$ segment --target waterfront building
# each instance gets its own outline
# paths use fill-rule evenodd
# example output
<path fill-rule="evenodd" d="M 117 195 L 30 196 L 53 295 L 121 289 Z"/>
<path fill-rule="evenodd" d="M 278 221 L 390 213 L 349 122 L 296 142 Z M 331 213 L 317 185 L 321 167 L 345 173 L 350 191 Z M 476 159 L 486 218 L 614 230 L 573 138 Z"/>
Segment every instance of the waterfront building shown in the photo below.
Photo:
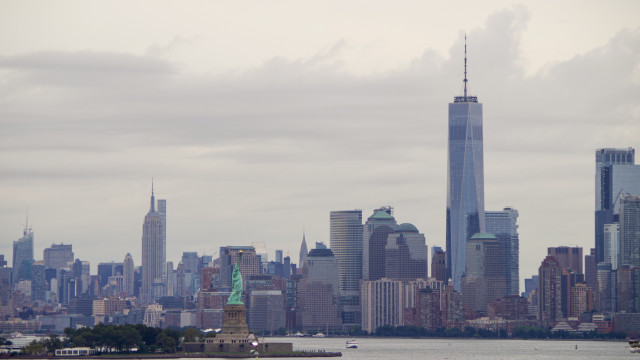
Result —
<path fill-rule="evenodd" d="M 583 251 L 582 247 L 573 247 L 562 246 L 558 247 L 548 247 L 548 256 L 553 256 L 558 262 L 562 268 L 568 269 L 577 274 L 583 274 Z"/>
<path fill-rule="evenodd" d="M 248 319 L 248 326 L 251 331 L 267 331 L 271 333 L 285 327 L 285 317 L 284 296 L 280 290 L 252 290 L 250 294 L 250 303 Z"/>
<path fill-rule="evenodd" d="M 123 291 L 126 296 L 133 296 L 134 292 L 134 271 L 135 271 L 133 258 L 130 253 L 127 253 L 124 259 L 123 266 Z"/>
<path fill-rule="evenodd" d="M 428 248 L 425 242 L 425 236 L 419 233 L 418 229 L 413 225 L 408 223 L 404 223 L 396 226 L 394 232 L 390 233 L 387 238 L 384 255 L 385 273 L 385 277 L 389 279 L 409 281 L 419 279 L 428 279 Z"/>
<path fill-rule="evenodd" d="M 517 219 L 519 215 L 517 210 L 511 207 L 506 207 L 501 211 L 485 211 L 485 232 L 494 234 L 500 244 L 504 266 L 503 271 L 506 281 L 506 293 L 509 295 L 519 295 L 519 239 Z"/>
<path fill-rule="evenodd" d="M 384 278 L 372 281 L 362 281 L 361 299 L 362 301 L 362 330 L 372 334 L 379 327 L 385 325 L 399 326 L 404 324 L 404 310 L 414 306 L 405 306 L 407 302 L 405 298 L 404 283 L 399 280 L 392 280 Z"/>
<path fill-rule="evenodd" d="M 71 244 L 66 245 L 61 243 L 62 244 L 52 244 L 52 246 L 43 250 L 43 257 L 46 267 L 49 268 L 58 270 L 70 267 L 70 264 L 74 262 L 74 255 Z"/>
<path fill-rule="evenodd" d="M 557 259 L 552 256 L 547 256 L 542 262 L 539 268 L 538 306 L 538 319 L 543 326 L 555 325 L 555 322 L 563 318 L 562 307 L 562 267 Z"/>
<path fill-rule="evenodd" d="M 634 165 L 635 155 L 635 150 L 631 148 L 624 149 L 606 148 L 596 150 L 595 201 L 595 237 L 596 261 L 600 262 L 604 261 L 604 225 L 618 222 L 620 206 L 619 195 L 626 193 L 640 195 L 640 165 Z"/>
<path fill-rule="evenodd" d="M 498 299 L 506 296 L 506 281 L 503 270 L 503 259 L 499 242 L 493 234 L 483 233 L 479 233 L 472 236 L 467 245 L 467 251 L 465 256 L 466 264 L 466 269 L 462 285 L 462 297 L 466 310 L 469 312 L 473 311 L 477 314 L 486 315 L 488 305 Z"/>
<path fill-rule="evenodd" d="M 164 296 L 164 285 L 162 281 L 164 277 L 166 269 L 166 200 L 158 200 L 158 209 L 156 212 L 156 205 L 154 193 L 152 185 L 152 190 L 149 211 L 145 217 L 143 225 L 142 238 L 142 286 L 141 293 L 142 301 L 146 303 L 152 303 L 160 297 Z M 163 286 L 157 286 L 158 282 Z"/>
<path fill-rule="evenodd" d="M 622 265 L 616 272 L 616 312 L 622 312 L 633 313 L 640 312 L 640 268 L 628 265 Z"/>
<path fill-rule="evenodd" d="M 30 269 L 31 265 L 34 261 L 34 234 L 32 230 L 28 225 L 28 217 L 24 228 L 22 237 L 13 242 L 13 262 L 12 266 L 13 270 L 13 276 L 12 283 L 16 284 L 20 281 L 30 279 Z"/>
<path fill-rule="evenodd" d="M 615 311 L 616 293 L 615 285 L 616 285 L 615 273 L 611 268 L 611 263 L 602 262 L 597 264 L 597 288 L 595 300 L 595 305 L 598 310 L 603 313 Z"/>
<path fill-rule="evenodd" d="M 483 146 L 483 126 L 482 105 L 476 96 L 467 96 L 466 41 L 465 42 L 464 96 L 454 96 L 454 103 L 449 103 L 448 118 L 448 154 L 446 232 L 447 279 L 452 279 L 455 290 L 460 291 L 465 265 L 466 244 L 474 233 L 485 233 L 484 193 Z"/>
<path fill-rule="evenodd" d="M 620 224 L 620 265 L 630 265 L 640 268 L 640 196 L 636 195 L 626 194 L 621 196 L 620 201 L 620 214 L 619 218 Z"/>
<path fill-rule="evenodd" d="M 338 263 L 331 249 L 312 249 L 309 253 L 302 268 L 302 278 L 297 285 L 299 293 L 297 301 L 298 309 L 296 324 L 300 329 L 309 330 L 327 329 L 332 330 L 342 329 L 342 323 L 340 313 L 339 278 Z"/>
<path fill-rule="evenodd" d="M 363 245 L 363 235 L 362 214 L 362 210 L 348 210 L 344 211 L 330 211 L 330 247 L 336 258 L 338 267 L 339 277 L 339 289 L 341 298 L 342 312 L 341 311 L 342 322 L 346 325 L 360 325 L 361 321 L 360 304 L 360 280 L 362 279 L 363 263 L 362 253 Z"/>
<path fill-rule="evenodd" d="M 363 262 L 363 279 L 372 281 L 380 279 L 385 276 L 385 249 L 388 237 L 394 230 L 397 222 L 393 216 L 393 207 L 387 206 L 374 210 L 372 215 L 367 220 L 363 229 L 363 249 L 362 254 Z"/>

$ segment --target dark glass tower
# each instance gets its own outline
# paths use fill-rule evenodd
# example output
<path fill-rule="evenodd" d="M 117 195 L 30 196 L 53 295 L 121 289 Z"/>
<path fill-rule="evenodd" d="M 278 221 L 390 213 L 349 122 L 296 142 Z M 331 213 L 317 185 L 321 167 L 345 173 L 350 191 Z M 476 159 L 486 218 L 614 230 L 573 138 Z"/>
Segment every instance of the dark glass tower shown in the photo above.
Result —
<path fill-rule="evenodd" d="M 610 148 L 596 149 L 596 161 L 595 192 L 596 205 L 595 214 L 595 238 L 596 260 L 597 263 L 605 261 L 604 230 L 604 225 L 619 222 L 620 196 L 625 193 L 640 194 L 640 165 L 634 165 L 635 151 L 633 148 L 622 149 Z"/>
<path fill-rule="evenodd" d="M 465 267 L 465 254 L 467 242 L 475 233 L 484 232 L 484 187 L 483 154 L 482 104 L 478 103 L 477 96 L 467 96 L 466 45 L 465 39 L 465 52 L 464 95 L 454 97 L 454 102 L 449 104 L 448 151 L 448 165 L 446 234 L 447 277 L 452 279 L 455 291 L 461 291 L 461 280 Z"/>

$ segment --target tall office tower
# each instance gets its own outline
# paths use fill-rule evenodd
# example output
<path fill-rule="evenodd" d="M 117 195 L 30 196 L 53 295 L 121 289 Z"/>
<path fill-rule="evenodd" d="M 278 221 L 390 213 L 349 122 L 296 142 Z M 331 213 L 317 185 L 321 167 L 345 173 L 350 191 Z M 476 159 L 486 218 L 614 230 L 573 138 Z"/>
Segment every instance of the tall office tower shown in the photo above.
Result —
<path fill-rule="evenodd" d="M 410 281 L 420 279 L 428 279 L 428 248 L 425 242 L 425 236 L 419 232 L 415 226 L 409 223 L 404 223 L 397 226 L 394 232 L 388 235 L 385 251 L 384 262 L 385 260 L 385 277 L 389 279 Z"/>
<path fill-rule="evenodd" d="M 449 103 L 448 144 L 448 168 L 447 191 L 446 236 L 447 277 L 452 279 L 455 291 L 461 291 L 461 279 L 465 269 L 465 255 L 467 242 L 476 233 L 485 232 L 483 150 L 483 127 L 482 104 L 478 102 L 477 96 L 467 96 L 466 42 L 465 38 L 464 96 L 454 96 L 454 103 Z"/>
<path fill-rule="evenodd" d="M 303 232 L 303 237 L 300 249 L 299 258 L 299 266 L 302 267 L 307 257 L 308 253 L 307 245 L 306 242 L 305 235 Z"/>
<path fill-rule="evenodd" d="M 582 247 L 573 247 L 562 246 L 558 247 L 548 247 L 548 255 L 553 257 L 557 259 L 561 267 L 572 271 L 577 274 L 583 274 L 583 251 Z"/>
<path fill-rule="evenodd" d="M 462 297 L 466 310 L 475 311 L 479 314 L 486 315 L 488 305 L 498 299 L 506 296 L 506 280 L 503 272 L 504 267 L 500 244 L 493 234 L 483 233 L 477 233 L 471 237 L 467 245 L 467 249 L 465 257 L 466 265 L 466 272 L 462 279 Z"/>
<path fill-rule="evenodd" d="M 590 248 L 590 255 L 585 255 L 584 263 L 585 273 L 585 281 L 588 287 L 589 287 L 595 292 L 597 288 L 597 276 L 596 261 L 596 257 L 595 248 Z"/>
<path fill-rule="evenodd" d="M 640 295 L 637 290 L 640 290 L 640 268 L 629 265 L 622 265 L 616 272 L 616 311 L 619 312 L 635 313 L 640 312 Z"/>
<path fill-rule="evenodd" d="M 431 277 L 439 281 L 446 282 L 446 255 L 444 251 L 439 247 L 432 247 L 431 273 Z"/>
<path fill-rule="evenodd" d="M 601 262 L 596 265 L 597 271 L 597 288 L 595 301 L 596 303 L 596 308 L 601 312 L 610 312 L 615 311 L 615 272 L 611 270 L 611 264 L 603 262 Z"/>
<path fill-rule="evenodd" d="M 133 258 L 130 253 L 127 253 L 124 259 L 123 266 L 123 292 L 129 296 L 133 296 L 134 292 L 134 271 L 135 271 Z"/>
<path fill-rule="evenodd" d="M 277 249 L 276 251 L 275 249 L 275 262 L 280 263 L 280 265 L 283 261 L 283 250 L 281 250 Z"/>
<path fill-rule="evenodd" d="M 168 261 L 166 264 L 165 279 L 166 296 L 175 296 L 176 288 L 176 275 L 174 271 L 174 265 L 172 261 Z"/>
<path fill-rule="evenodd" d="M 46 267 L 49 268 L 59 270 L 65 268 L 70 267 L 69 263 L 74 263 L 74 255 L 71 244 L 66 245 L 62 244 L 52 244 L 51 248 L 45 248 L 43 251 L 43 257 Z"/>
<path fill-rule="evenodd" d="M 12 282 L 16 284 L 20 281 L 25 280 L 29 280 L 28 274 L 30 273 L 31 264 L 34 260 L 34 252 L 33 233 L 31 229 L 28 225 L 28 218 L 21 238 L 13 242 L 13 278 Z"/>
<path fill-rule="evenodd" d="M 150 203 L 150 209 L 144 219 L 142 235 L 142 279 L 141 300 L 146 303 L 153 303 L 156 299 L 153 295 L 153 286 L 154 282 L 162 282 L 166 267 L 166 201 L 158 200 L 158 206 L 162 205 L 163 212 L 156 211 L 156 206 L 154 193 L 152 184 L 152 191 Z"/>
<path fill-rule="evenodd" d="M 417 289 L 416 282 L 406 282 L 399 280 L 392 280 L 384 278 L 374 281 L 361 281 L 362 307 L 362 330 L 372 333 L 379 327 L 385 325 L 400 326 L 404 325 L 404 317 L 406 309 L 415 308 L 415 301 Z"/>
<path fill-rule="evenodd" d="M 298 286 L 299 292 L 298 303 L 299 307 L 298 316 L 301 321 L 297 321 L 301 328 L 308 330 L 324 329 L 328 328 L 332 330 L 340 329 L 342 325 L 340 314 L 339 281 L 338 261 L 330 249 L 312 249 L 309 253 L 302 267 L 302 278 L 299 282 Z"/>
<path fill-rule="evenodd" d="M 604 245 L 604 257 L 603 262 L 611 264 L 612 270 L 617 270 L 620 257 L 620 228 L 618 223 L 614 223 L 612 224 L 604 224 Z"/>
<path fill-rule="evenodd" d="M 640 165 L 634 165 L 635 150 L 632 148 L 623 149 L 605 148 L 596 150 L 595 200 L 596 198 L 595 215 L 595 237 L 596 259 L 598 263 L 604 261 L 604 224 L 608 224 L 618 222 L 619 208 L 619 196 L 624 193 L 628 193 L 640 195 Z"/>
<path fill-rule="evenodd" d="M 360 287 L 359 283 L 362 278 L 362 263 L 363 235 L 362 214 L 362 210 L 348 210 L 344 211 L 330 211 L 330 246 L 337 260 L 339 275 L 339 286 L 342 308 L 342 320 L 345 325 L 360 325 L 361 320 L 360 316 L 361 312 L 360 303 Z"/>
<path fill-rule="evenodd" d="M 485 232 L 494 234 L 500 244 L 503 260 L 504 267 L 503 272 L 507 282 L 507 295 L 519 295 L 519 239 L 517 219 L 519 214 L 517 210 L 511 207 L 506 207 L 501 211 L 485 211 Z"/>
<path fill-rule="evenodd" d="M 556 258 L 552 256 L 547 256 L 542 262 L 539 268 L 538 309 L 538 319 L 542 325 L 548 326 L 553 323 L 558 319 L 563 318 L 562 307 L 562 267 Z"/>
<path fill-rule="evenodd" d="M 44 261 L 37 261 L 32 264 L 31 276 L 32 274 L 31 287 L 32 300 L 37 300 L 44 301 L 45 299 L 46 286 L 45 267 Z"/>
<path fill-rule="evenodd" d="M 228 246 L 224 247 L 221 247 L 219 252 L 220 256 L 220 277 L 221 287 L 230 289 L 232 285 L 231 277 L 232 277 L 233 268 L 238 259 L 240 252 L 242 252 L 242 259 L 239 268 L 243 281 L 243 286 L 246 286 L 246 282 L 249 276 L 260 274 L 262 269 L 260 261 L 253 247 L 249 246 Z"/>
<path fill-rule="evenodd" d="M 620 202 L 620 265 L 628 265 L 640 267 L 640 196 L 636 195 L 625 194 L 621 197 Z"/>
<path fill-rule="evenodd" d="M 198 266 L 199 259 L 197 253 L 198 252 L 183 252 L 182 261 L 184 265 L 185 271 L 190 273 L 197 274 L 199 273 Z"/>
<path fill-rule="evenodd" d="M 394 231 L 397 222 L 393 216 L 393 208 L 388 206 L 374 210 L 372 215 L 368 218 L 363 228 L 362 275 L 364 280 L 378 280 L 385 276 L 385 248 L 388 236 Z"/>

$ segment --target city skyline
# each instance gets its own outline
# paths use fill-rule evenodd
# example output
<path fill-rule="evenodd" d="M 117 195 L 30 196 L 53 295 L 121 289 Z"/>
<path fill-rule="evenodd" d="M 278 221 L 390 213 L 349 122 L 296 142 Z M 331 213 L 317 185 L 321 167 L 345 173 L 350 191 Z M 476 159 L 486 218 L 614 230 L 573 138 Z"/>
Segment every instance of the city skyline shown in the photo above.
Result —
<path fill-rule="evenodd" d="M 172 203 L 167 228 L 167 260 L 177 264 L 183 251 L 213 254 L 222 246 L 266 241 L 270 257 L 275 248 L 297 255 L 304 226 L 308 242 L 329 242 L 329 212 L 362 208 L 365 214 L 383 205 L 393 205 L 397 217 L 415 225 L 426 237 L 427 245 L 445 247 L 446 105 L 452 95 L 461 94 L 463 33 L 468 33 L 471 93 L 481 94 L 484 105 L 485 209 L 512 206 L 519 211 L 520 279 L 535 275 L 548 246 L 583 246 L 585 254 L 593 245 L 593 151 L 600 148 L 639 148 L 640 121 L 634 94 L 639 93 L 640 32 L 632 15 L 640 4 L 622 1 L 604 5 L 582 1 L 579 13 L 570 1 L 565 8 L 544 3 L 519 6 L 509 0 L 470 5 L 462 12 L 411 3 L 392 8 L 375 2 L 368 13 L 358 13 L 353 4 L 340 8 L 354 26 L 338 25 L 325 31 L 339 4 L 313 5 L 310 14 L 295 5 L 278 2 L 252 27 L 259 14 L 248 11 L 239 26 L 231 26 L 225 31 L 213 24 L 219 16 L 244 9 L 241 4 L 223 8 L 183 8 L 193 19 L 188 26 L 178 20 L 167 24 L 161 19 L 173 10 L 166 2 L 158 4 L 158 19 L 147 19 L 149 32 L 129 31 L 143 19 L 144 6 L 102 8 L 103 15 L 81 19 L 64 15 L 71 3 L 60 2 L 40 14 L 17 2 L 3 2 L 0 42 L 1 153 L 3 201 L 0 207 L 0 251 L 8 259 L 24 227 L 24 210 L 28 205 L 36 258 L 53 243 L 72 244 L 77 258 L 92 262 L 121 261 L 128 252 L 140 264 L 141 215 L 147 210 L 149 178 L 156 177 L 156 191 Z M 96 21 L 106 29 L 86 36 L 86 21 Z M 276 14 L 288 6 L 301 17 L 288 21 Z M 307 25 L 295 27 L 300 39 L 286 31 L 301 21 Z M 380 22 L 391 14 L 407 22 Z M 137 21 L 121 21 L 125 13 Z"/>

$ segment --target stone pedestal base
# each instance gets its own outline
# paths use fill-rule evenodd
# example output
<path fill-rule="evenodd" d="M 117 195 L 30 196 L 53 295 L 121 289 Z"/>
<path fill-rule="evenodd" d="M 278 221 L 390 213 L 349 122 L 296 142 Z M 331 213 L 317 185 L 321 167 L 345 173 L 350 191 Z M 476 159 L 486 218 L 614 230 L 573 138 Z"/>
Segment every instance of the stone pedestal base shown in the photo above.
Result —
<path fill-rule="evenodd" d="M 237 335 L 244 335 L 244 337 L 248 336 L 249 334 L 248 326 L 246 322 L 246 307 L 243 305 L 231 305 L 227 304 L 224 308 L 224 316 L 222 330 L 222 334 Z"/>

